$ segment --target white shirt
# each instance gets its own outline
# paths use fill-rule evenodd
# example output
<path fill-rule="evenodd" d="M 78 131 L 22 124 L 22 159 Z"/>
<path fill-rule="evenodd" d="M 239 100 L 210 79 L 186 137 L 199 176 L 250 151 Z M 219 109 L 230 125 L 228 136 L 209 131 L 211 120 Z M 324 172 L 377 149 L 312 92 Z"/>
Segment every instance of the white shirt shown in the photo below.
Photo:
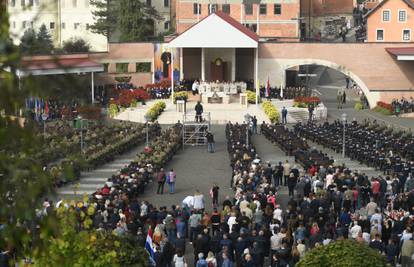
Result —
<path fill-rule="evenodd" d="M 353 228 L 352 226 L 350 230 L 351 236 L 353 239 L 357 238 L 359 233 L 360 232 L 362 231 L 362 227 L 361 226 L 356 224 L 355 226 L 354 224 Z"/>
<path fill-rule="evenodd" d="M 233 224 L 237 223 L 236 222 L 236 218 L 235 216 L 231 216 L 231 218 L 230 216 L 227 222 L 228 225 L 230 230 L 229 232 L 232 233 L 232 228 Z"/>
<path fill-rule="evenodd" d="M 328 174 L 326 177 L 326 188 L 330 185 L 332 184 L 333 180 L 333 175 L 332 174 Z"/>
<path fill-rule="evenodd" d="M 272 235 L 271 240 L 270 238 L 271 244 L 271 249 L 273 250 L 277 250 L 281 248 L 282 241 L 286 236 L 286 234 L 280 233 L 280 232 L 275 235 Z"/>
<path fill-rule="evenodd" d="M 282 223 L 283 223 L 282 214 L 282 210 L 279 208 L 278 208 L 274 210 L 273 215 L 273 219 L 277 219 L 278 220 Z"/>
<path fill-rule="evenodd" d="M 194 199 L 194 209 L 204 209 L 204 196 L 202 195 L 195 195 L 193 201 Z"/>

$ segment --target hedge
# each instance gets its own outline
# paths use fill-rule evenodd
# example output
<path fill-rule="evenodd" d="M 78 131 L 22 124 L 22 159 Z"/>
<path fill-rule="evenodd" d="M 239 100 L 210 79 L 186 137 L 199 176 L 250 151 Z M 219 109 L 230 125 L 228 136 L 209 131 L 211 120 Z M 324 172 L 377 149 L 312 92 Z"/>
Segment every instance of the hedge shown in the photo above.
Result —
<path fill-rule="evenodd" d="M 355 103 L 354 109 L 358 111 L 363 109 L 363 105 L 361 101 L 359 101 Z"/>
<path fill-rule="evenodd" d="M 150 118 L 148 119 L 153 122 L 158 118 L 161 113 L 165 110 L 166 106 L 165 102 L 161 101 L 158 101 L 147 111 L 146 116 Z"/>
<path fill-rule="evenodd" d="M 360 244 L 352 240 L 339 240 L 324 246 L 320 246 L 307 252 L 301 260 L 297 263 L 296 267 L 340 267 L 353 266 L 376 267 L 383 267 L 387 266 L 385 257 L 383 256 L 377 251 L 364 244 Z"/>
<path fill-rule="evenodd" d="M 280 120 L 280 115 L 278 111 L 273 104 L 269 101 L 264 101 L 262 105 L 262 107 L 265 113 L 268 117 L 271 122 L 274 123 L 278 123 Z"/>
<path fill-rule="evenodd" d="M 256 92 L 248 90 L 247 93 L 247 99 L 248 103 L 253 104 L 257 103 L 256 102 Z M 260 97 L 258 97 L 258 101 L 260 104 Z"/>
<path fill-rule="evenodd" d="M 391 111 L 388 109 L 380 106 L 376 106 L 373 110 L 384 115 L 388 116 L 392 115 L 392 111 Z"/>

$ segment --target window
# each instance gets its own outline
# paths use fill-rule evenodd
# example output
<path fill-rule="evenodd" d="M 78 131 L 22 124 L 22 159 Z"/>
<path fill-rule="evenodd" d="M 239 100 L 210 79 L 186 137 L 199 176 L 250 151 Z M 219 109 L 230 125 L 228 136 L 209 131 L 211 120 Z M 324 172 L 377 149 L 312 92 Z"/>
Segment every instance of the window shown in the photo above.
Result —
<path fill-rule="evenodd" d="M 382 29 L 377 29 L 376 34 L 376 40 L 379 41 L 383 41 L 384 39 L 384 30 Z"/>
<path fill-rule="evenodd" d="M 76 8 L 77 6 L 77 0 L 72 0 L 72 4 L 73 8 Z"/>
<path fill-rule="evenodd" d="M 230 14 L 230 4 L 223 4 L 222 7 L 222 11 L 227 14 Z"/>
<path fill-rule="evenodd" d="M 170 23 L 171 22 L 167 21 L 165 22 L 164 23 L 164 30 L 169 30 L 170 26 L 169 27 Z"/>
<path fill-rule="evenodd" d="M 35 0 L 34 2 L 36 6 L 39 6 L 40 4 L 40 0 Z"/>
<path fill-rule="evenodd" d="M 251 4 L 245 4 L 245 14 L 248 15 L 252 15 L 253 13 L 253 5 Z"/>
<path fill-rule="evenodd" d="M 86 30 L 89 30 L 90 26 L 89 23 L 86 23 Z"/>
<path fill-rule="evenodd" d="M 28 6 L 31 7 L 33 6 L 33 0 L 28 0 Z"/>
<path fill-rule="evenodd" d="M 105 72 L 107 73 L 109 69 L 109 63 L 103 63 L 104 71 Z"/>
<path fill-rule="evenodd" d="M 411 30 L 409 29 L 404 29 L 403 32 L 403 41 L 410 41 L 411 39 Z"/>
<path fill-rule="evenodd" d="M 21 0 L 21 6 L 24 7 L 25 5 L 25 0 Z"/>
<path fill-rule="evenodd" d="M 384 10 L 382 14 L 382 21 L 384 22 L 388 22 L 390 21 L 391 11 L 389 10 Z"/>
<path fill-rule="evenodd" d="M 16 28 L 16 22 L 14 20 L 12 23 L 12 28 Z"/>
<path fill-rule="evenodd" d="M 259 9 L 260 15 L 266 15 L 267 13 L 267 4 L 260 4 Z"/>
<path fill-rule="evenodd" d="M 65 22 L 62 22 L 61 27 L 63 29 L 65 29 L 66 25 L 65 26 Z"/>
<path fill-rule="evenodd" d="M 16 0 L 11 0 L 10 3 L 11 7 L 15 7 L 16 3 Z"/>
<path fill-rule="evenodd" d="M 150 0 L 146 0 L 146 3 L 148 6 L 152 6 L 152 1 Z"/>
<path fill-rule="evenodd" d="M 209 14 L 214 13 L 218 10 L 218 5 L 216 4 L 209 4 Z"/>
<path fill-rule="evenodd" d="M 50 22 L 50 29 L 55 29 L 55 23 L 54 22 Z"/>
<path fill-rule="evenodd" d="M 164 0 L 164 7 L 169 7 L 170 3 L 170 1 L 168 0 Z"/>
<path fill-rule="evenodd" d="M 282 9 L 281 4 L 274 4 L 274 15 L 281 15 L 282 11 Z"/>
<path fill-rule="evenodd" d="M 22 21 L 22 28 L 25 29 L 26 27 L 26 21 Z"/>
<path fill-rule="evenodd" d="M 129 63 L 116 63 L 116 73 L 128 73 L 128 67 Z"/>
<path fill-rule="evenodd" d="M 201 14 L 201 4 L 194 3 L 193 6 L 193 14 Z"/>
<path fill-rule="evenodd" d="M 80 27 L 80 23 L 74 23 L 74 28 L 75 30 L 79 28 Z"/>
<path fill-rule="evenodd" d="M 34 28 L 34 24 L 32 20 L 30 23 L 30 27 L 33 29 Z"/>
<path fill-rule="evenodd" d="M 401 22 L 406 22 L 407 18 L 406 10 L 399 10 L 398 15 L 398 21 Z"/>
<path fill-rule="evenodd" d="M 151 62 L 139 62 L 141 63 L 136 63 L 136 72 L 139 73 L 147 73 L 151 72 Z"/>

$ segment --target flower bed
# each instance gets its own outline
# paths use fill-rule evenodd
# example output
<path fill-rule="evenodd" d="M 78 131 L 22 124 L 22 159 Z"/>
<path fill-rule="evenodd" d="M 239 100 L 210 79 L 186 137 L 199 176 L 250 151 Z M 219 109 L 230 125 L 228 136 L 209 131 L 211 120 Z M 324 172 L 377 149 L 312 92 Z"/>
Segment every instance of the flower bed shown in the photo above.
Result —
<path fill-rule="evenodd" d="M 313 104 L 316 107 L 321 101 L 319 97 L 297 97 L 294 99 L 294 103 L 293 106 L 296 107 L 303 108 L 307 108 L 309 104 Z"/>
<path fill-rule="evenodd" d="M 271 122 L 274 123 L 278 123 L 280 120 L 280 115 L 278 111 L 273 104 L 269 101 L 264 101 L 262 105 L 262 107 L 265 113 L 268 117 Z"/>
<path fill-rule="evenodd" d="M 247 99 L 248 103 L 253 104 L 257 103 L 256 102 L 256 93 L 253 91 L 248 90 L 247 93 Z M 258 97 L 259 98 L 258 100 L 260 104 L 260 97 Z"/>
<path fill-rule="evenodd" d="M 143 102 L 149 99 L 149 94 L 143 89 L 135 89 L 133 90 L 120 90 L 118 96 L 115 96 L 115 99 L 111 100 L 111 104 L 115 104 L 125 108 L 130 107 L 131 107 L 131 104 L 135 106 L 136 106 L 137 102 Z"/>
<path fill-rule="evenodd" d="M 380 107 L 387 110 L 391 113 L 393 112 L 393 109 L 392 105 L 381 101 L 378 101 L 377 103 L 377 107 Z"/>
<path fill-rule="evenodd" d="M 147 111 L 146 116 L 148 116 L 150 121 L 155 121 L 164 110 L 166 107 L 166 106 L 165 102 L 161 101 L 158 101 Z"/>

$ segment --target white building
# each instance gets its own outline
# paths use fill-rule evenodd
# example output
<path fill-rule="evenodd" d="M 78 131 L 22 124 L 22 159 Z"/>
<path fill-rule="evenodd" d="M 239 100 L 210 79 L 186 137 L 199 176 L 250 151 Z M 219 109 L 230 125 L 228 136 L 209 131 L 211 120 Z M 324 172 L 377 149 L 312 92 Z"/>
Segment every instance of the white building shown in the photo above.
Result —
<path fill-rule="evenodd" d="M 20 39 L 28 28 L 32 28 L 37 31 L 43 23 L 51 34 L 55 47 L 61 47 L 64 42 L 73 38 L 82 38 L 90 44 L 92 51 L 107 51 L 107 38 L 103 35 L 92 33 L 88 27 L 94 23 L 93 14 L 92 16 L 93 6 L 88 2 L 91 0 L 8 0 L 8 8 L 10 27 L 10 34 L 16 45 L 20 43 Z"/>

